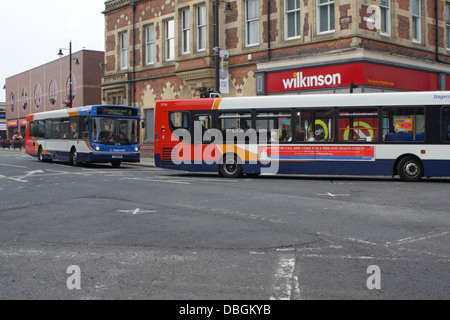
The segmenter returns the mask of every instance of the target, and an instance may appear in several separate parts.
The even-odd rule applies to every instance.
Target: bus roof
[[[70,108],[51,111],[48,111],[36,113],[28,116],[33,116],[35,120],[53,118],[62,118],[71,116],[86,115],[90,114],[91,110],[98,107],[118,107],[123,108],[123,107],[135,109],[139,109],[134,107],[129,106],[115,105],[92,105],[88,106],[83,106],[75,108]]]
[[[450,91],[438,91],[436,92],[403,92],[381,93],[364,93],[342,94],[316,94],[294,95],[270,96],[245,97],[237,98],[222,98],[219,104],[215,103],[216,109],[261,109],[278,107],[283,108],[312,107],[344,107],[367,106],[382,106],[386,105],[393,106],[422,105],[437,105],[450,104]]]

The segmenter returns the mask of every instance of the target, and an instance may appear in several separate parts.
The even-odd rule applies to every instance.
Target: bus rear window
[[[384,141],[390,142],[395,141],[408,142],[419,141],[424,141],[425,135],[425,113],[423,107],[398,107],[394,108],[383,108],[383,133]]]

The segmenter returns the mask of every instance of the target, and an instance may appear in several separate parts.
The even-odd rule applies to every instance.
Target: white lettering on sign
[[[282,79],[284,87],[284,89],[293,89],[313,87],[321,87],[325,85],[327,86],[334,85],[340,85],[342,81],[341,73],[329,74],[323,75],[303,76],[303,72],[294,72],[292,78],[286,79]]]

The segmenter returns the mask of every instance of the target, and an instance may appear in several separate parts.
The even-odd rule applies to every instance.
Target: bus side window
[[[45,120],[45,139],[50,139],[52,138],[51,134],[52,136],[52,120]]]
[[[450,141],[450,107],[446,107],[442,109],[442,137],[443,141]]]
[[[61,126],[61,138],[66,139],[68,139],[69,135],[69,119],[62,119]]]
[[[37,123],[37,132],[36,136],[40,138],[45,138],[45,121],[43,120],[38,120]]]
[[[69,135],[69,139],[79,139],[80,137],[80,129],[79,131],[80,125],[79,127],[80,117],[78,116],[74,117],[71,117],[70,120],[70,126]]]
[[[80,136],[84,139],[89,139],[89,130],[90,132],[89,123],[89,119],[91,119],[87,116],[83,116],[81,119],[81,129],[82,135]]]

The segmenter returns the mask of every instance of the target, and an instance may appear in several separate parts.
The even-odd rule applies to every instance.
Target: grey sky
[[[104,0],[78,0],[74,1],[66,0],[25,0],[19,1],[0,0],[0,102],[6,102],[4,86],[6,78],[10,77],[52,61],[58,59],[57,54],[60,48],[69,48],[69,42],[72,41],[73,53],[83,49],[100,51],[104,51],[104,16],[101,12],[105,9]],[[63,51],[66,55],[69,51]]]

